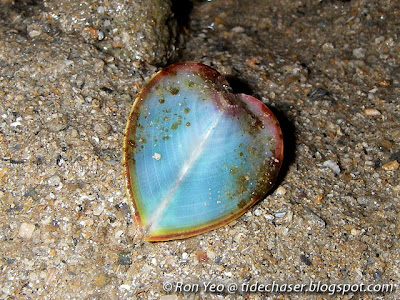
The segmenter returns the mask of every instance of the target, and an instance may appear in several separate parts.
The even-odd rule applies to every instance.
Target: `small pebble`
[[[261,209],[257,209],[254,211],[254,215],[256,216],[260,216],[262,214],[262,210]]]
[[[376,38],[375,37],[375,41],[374,39],[375,44],[378,44],[384,41],[385,39],[385,37],[384,36],[380,36]]]
[[[106,135],[110,132],[111,128],[111,127],[108,123],[102,122],[94,125],[94,131],[101,137],[105,136]]]
[[[205,251],[201,251],[201,250],[196,252],[196,257],[197,261],[203,263],[208,261],[209,260],[207,256],[207,253]]]
[[[335,174],[340,174],[340,168],[337,163],[330,160],[328,160],[323,163],[323,167],[327,167],[332,170]]]
[[[276,189],[275,194],[278,196],[283,196],[285,195],[287,191],[286,190],[283,186],[280,186]]]
[[[22,223],[19,229],[19,233],[18,233],[21,238],[26,239],[31,239],[34,231],[35,229],[35,225],[31,223],[24,223],[26,222]]]
[[[121,252],[119,253],[119,257],[118,264],[121,265],[131,265],[132,263],[131,252]]]
[[[15,127],[23,125],[22,124],[22,123],[18,121],[14,122],[13,121],[10,125],[11,127]]]
[[[378,109],[373,108],[368,108],[364,110],[365,115],[370,116],[378,116],[382,114],[377,110]]]
[[[232,277],[233,276],[232,272],[224,272],[224,275],[227,277]]]
[[[240,243],[240,240],[243,235],[243,233],[239,233],[234,237],[234,241],[237,243]]]
[[[389,80],[383,80],[379,82],[379,85],[382,86],[390,86],[391,85],[391,81]]]
[[[373,197],[367,195],[364,195],[357,197],[356,202],[357,200],[358,204],[365,206],[367,206],[372,203],[373,203],[374,199]]]
[[[357,48],[353,50],[353,57],[354,55],[357,59],[361,59],[365,57],[366,50],[363,48]]]
[[[102,287],[106,285],[110,280],[109,276],[107,274],[103,273],[98,275],[94,278],[94,285],[97,287]]]
[[[33,38],[38,36],[42,33],[41,30],[40,25],[36,24],[31,24],[27,26],[27,31],[30,38]]]
[[[320,201],[323,199],[324,195],[321,193],[319,193],[315,196],[317,197],[312,200],[315,204],[319,205],[323,202]]]
[[[104,205],[101,203],[97,204],[93,209],[93,215],[98,216],[102,214],[100,213],[102,213],[104,209]]]
[[[286,214],[286,212],[279,212],[281,213],[276,213],[275,216],[277,218],[283,218]]]
[[[119,289],[129,291],[131,290],[131,285],[127,284],[123,284],[119,286]],[[162,298],[163,297],[159,298],[162,299]]]
[[[300,254],[300,259],[305,265],[310,266],[312,265],[312,263],[310,259],[306,256],[302,254],[301,256]]]
[[[380,146],[386,148],[388,150],[390,150],[392,147],[392,143],[390,141],[386,140],[382,140],[379,144]]]
[[[391,161],[383,165],[382,164],[382,168],[386,171],[393,171],[398,169],[399,167],[399,162],[398,164],[397,160],[392,160],[394,161]]]
[[[62,186],[61,179],[58,175],[54,175],[49,178],[48,179],[47,181],[49,186],[57,187]]]
[[[230,30],[235,33],[242,33],[246,30],[244,28],[240,26],[237,26],[235,27]]]
[[[334,49],[334,45],[331,43],[326,43],[322,45],[322,48],[324,52],[328,52]]]
[[[105,63],[104,62],[102,59],[95,59],[95,61],[93,65],[93,69],[97,72],[99,72],[103,71]],[[105,123],[106,124],[109,126],[109,124]],[[111,127],[110,128],[111,130]]]
[[[102,14],[103,13],[105,12],[105,7],[104,6],[100,6],[97,8],[97,12]]]
[[[274,218],[274,216],[270,214],[266,214],[265,216],[264,214],[264,218],[267,220],[273,220]]]

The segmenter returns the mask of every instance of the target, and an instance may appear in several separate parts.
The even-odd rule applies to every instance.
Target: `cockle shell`
[[[159,71],[145,86],[135,100],[127,123],[124,144],[124,161],[126,184],[129,199],[136,223],[141,227],[145,239],[151,241],[160,241],[184,238],[203,233],[228,223],[243,214],[250,207],[264,197],[275,181],[283,159],[283,141],[279,123],[271,111],[260,101],[251,96],[243,94],[233,94],[229,85],[225,78],[215,70],[203,64],[190,62],[174,64]]]

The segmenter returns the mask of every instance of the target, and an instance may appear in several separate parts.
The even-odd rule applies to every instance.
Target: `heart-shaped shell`
[[[127,123],[124,144],[124,162],[128,197],[133,210],[136,223],[141,227],[146,240],[159,241],[184,238],[202,233],[223,225],[240,216],[250,207],[264,197],[275,181],[283,158],[283,145],[282,134],[277,120],[273,114],[263,103],[251,96],[242,94],[233,94],[226,79],[212,68],[198,63],[178,63],[163,69],[154,76],[143,89],[135,100]]]

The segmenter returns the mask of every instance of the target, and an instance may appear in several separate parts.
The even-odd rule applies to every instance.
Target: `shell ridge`
[[[191,154],[189,160],[183,164],[178,179],[174,183],[169,192],[163,198],[155,212],[151,215],[148,222],[145,227],[144,232],[147,236],[149,234],[157,228],[160,217],[163,213],[172,199],[176,191],[188,172],[191,166],[193,166],[195,162],[199,157],[205,148],[204,146],[208,139],[211,133],[219,124],[224,113],[220,112],[215,119],[205,134],[201,141]]]

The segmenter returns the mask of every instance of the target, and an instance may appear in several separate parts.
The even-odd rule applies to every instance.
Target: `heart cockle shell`
[[[276,180],[283,157],[283,141],[279,123],[271,111],[260,101],[251,96],[242,94],[233,94],[226,79],[214,69],[199,63],[178,63],[163,69],[153,76],[135,100],[127,123],[124,144],[124,162],[126,183],[129,199],[136,223],[142,228],[144,239],[151,241],[160,241],[185,238],[205,232],[228,223],[243,214],[250,207],[265,196]]]

